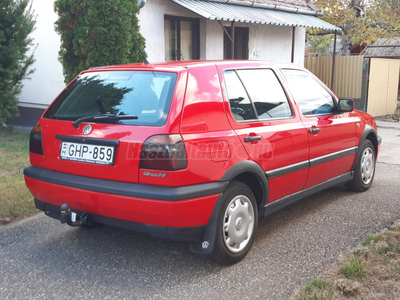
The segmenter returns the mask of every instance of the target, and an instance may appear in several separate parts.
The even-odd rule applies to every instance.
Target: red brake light
[[[181,136],[178,134],[174,134],[172,135],[159,135],[153,136],[147,139],[144,143],[141,155],[140,168],[146,169],[161,170],[178,170],[183,169],[187,167],[187,162],[186,151],[184,143]]]
[[[33,128],[30,135],[30,142],[29,151],[32,153],[39,154],[43,155],[42,136],[42,129],[40,125],[38,124],[36,124]]]

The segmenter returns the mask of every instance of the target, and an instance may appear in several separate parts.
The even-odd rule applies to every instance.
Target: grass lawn
[[[38,210],[34,207],[33,198],[26,187],[23,175],[23,169],[29,165],[29,137],[30,133],[26,131],[12,130],[9,128],[0,128],[0,218],[9,218],[12,220],[18,219],[33,214]]]
[[[310,283],[305,286],[291,299],[300,300],[314,300],[335,299],[339,300],[358,299],[400,299],[400,223],[396,223],[389,227],[381,233],[370,235],[364,240],[363,245],[344,256],[340,257],[337,263],[332,269],[327,272],[325,276],[313,279]]]

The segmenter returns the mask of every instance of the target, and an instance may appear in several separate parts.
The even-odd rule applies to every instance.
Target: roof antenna
[[[144,62],[144,64],[149,64],[149,62],[146,58],[143,51],[139,45],[134,35],[133,34],[133,39],[143,58]],[[140,0],[138,5],[140,9],[144,7],[146,3],[146,0]]]
[[[137,41],[134,35],[132,35],[133,37],[134,43],[135,41],[136,46],[139,50],[143,58],[144,62],[144,64],[149,64],[149,62],[146,58],[144,53],[141,48],[137,42]]]

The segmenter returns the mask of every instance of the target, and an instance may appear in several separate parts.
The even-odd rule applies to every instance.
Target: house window
[[[235,27],[234,30],[235,30],[234,39],[234,57],[232,57],[232,43],[228,36],[224,33],[224,59],[248,59],[248,51],[249,33],[249,29],[246,27]],[[226,27],[226,28],[229,33],[231,32],[231,28],[230,27]]]
[[[199,20],[197,19],[173,17],[171,16],[165,16],[164,25],[165,49],[165,61],[180,60],[188,60],[199,59],[199,43],[200,45],[199,36]]]

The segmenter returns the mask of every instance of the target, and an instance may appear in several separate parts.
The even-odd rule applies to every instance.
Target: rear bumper
[[[172,240],[185,241],[197,241],[202,239],[206,229],[206,225],[187,227],[176,227],[160,226],[140,223],[129,221],[93,214],[92,214],[94,222],[101,224],[117,227],[134,231],[146,233],[156,237],[164,238]],[[37,199],[34,199],[36,208],[43,211],[48,216],[60,220],[60,207],[52,204],[41,201]],[[79,215],[86,212],[74,210],[73,211]]]
[[[28,188],[34,197],[37,208],[44,211],[51,217],[59,218],[59,207],[66,202],[72,211],[92,213],[96,222],[148,233],[157,236],[177,240],[195,240],[200,239],[209,220],[216,202],[228,183],[222,182],[210,183],[180,187],[165,187],[126,183],[84,177],[52,171],[33,166],[24,169],[25,180]]]

